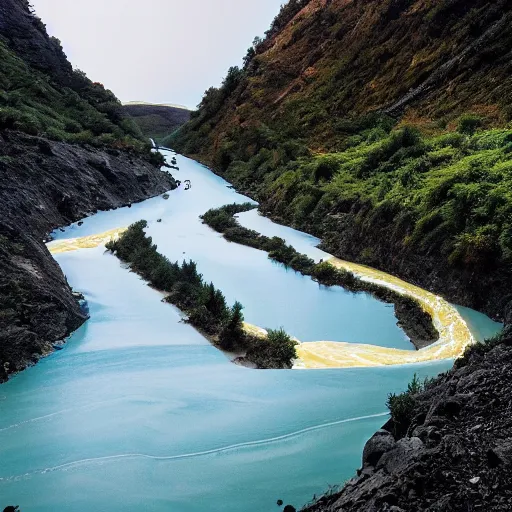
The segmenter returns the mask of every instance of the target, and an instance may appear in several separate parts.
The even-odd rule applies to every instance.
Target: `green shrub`
[[[242,311],[243,311],[243,307],[241,303],[237,301],[233,306],[229,312],[229,318],[222,330],[219,337],[221,346],[224,350],[232,351],[243,346],[245,339],[245,332],[243,327],[244,317]]]
[[[459,148],[463,147],[467,140],[467,136],[466,138],[463,133],[451,132],[438,137],[433,139],[432,143],[435,147],[439,149],[449,147],[455,148]]]
[[[160,152],[156,151],[151,151],[150,154],[150,163],[156,167],[160,167],[164,165],[165,163],[165,158]]]
[[[478,268],[487,269],[495,265],[502,255],[498,238],[498,234],[496,226],[484,226],[471,233],[464,233],[458,236],[453,250],[449,257],[449,262],[453,265],[463,265],[472,268]]]
[[[409,383],[407,391],[398,395],[393,393],[388,395],[387,406],[390,411],[393,422],[394,435],[398,439],[403,437],[406,435],[409,428],[414,417],[414,412],[416,404],[416,396],[422,391],[424,386],[421,384],[417,374],[415,374],[411,383]]]
[[[289,262],[288,264],[291,268],[300,273],[304,275],[311,275],[315,262],[310,258],[303,254],[296,254]]]
[[[288,266],[292,259],[296,256],[296,252],[293,247],[287,245],[285,241],[280,238],[278,243],[274,237],[274,242],[276,242],[280,245],[274,247],[269,253],[269,258]]]
[[[256,231],[250,230],[238,225],[234,227],[230,227],[226,228],[223,232],[224,238],[228,241],[251,247],[258,249],[261,249],[261,236]]]
[[[334,285],[338,284],[339,280],[338,270],[334,266],[327,262],[323,262],[316,265],[315,266],[312,271],[312,275],[316,280],[322,284],[329,285]]]
[[[291,368],[293,364],[293,360],[297,358],[296,349],[296,342],[292,340],[290,336],[282,329],[276,330],[269,329],[266,337],[253,339],[247,351],[247,358],[261,368],[281,369],[282,368]]]
[[[470,135],[474,134],[478,128],[482,127],[483,123],[482,119],[478,116],[473,114],[467,114],[460,117],[458,124],[458,131],[463,134]]]
[[[82,126],[77,122],[71,119],[69,119],[65,121],[65,123],[64,128],[66,132],[73,134],[76,134],[81,132],[82,130]]]
[[[331,180],[338,167],[338,163],[334,158],[322,157],[318,162],[315,169],[314,174],[314,178],[315,184],[322,180],[327,181]]]
[[[233,217],[233,216],[239,213],[246,212],[258,207],[252,203],[237,204],[233,204],[224,206],[216,209],[212,209],[208,211],[200,217],[203,221],[206,224],[215,230],[221,233],[225,232],[229,228],[235,228],[240,226]]]

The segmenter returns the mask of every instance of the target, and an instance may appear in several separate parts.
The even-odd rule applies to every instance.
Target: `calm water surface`
[[[403,389],[415,372],[426,378],[450,367],[450,360],[427,365],[372,369],[304,371],[255,371],[235,366],[181,319],[179,311],[161,302],[162,297],[121,266],[117,259],[98,248],[56,256],[72,286],[87,295],[92,319],[71,337],[66,347],[0,387],[0,507],[12,502],[21,505],[23,511],[137,511],[174,512],[237,511],[254,512],[275,511],[277,498],[299,506],[326,489],[351,477],[359,465],[363,444],[384,421],[386,393]],[[55,235],[59,239],[98,233],[145,218],[150,223],[149,232],[161,251],[173,259],[191,258],[197,261],[201,272],[223,290],[230,301],[238,299],[246,306],[246,320],[262,326],[283,327],[305,341],[324,339],[362,342],[407,348],[411,344],[396,325],[393,309],[363,294],[354,295],[339,289],[326,289],[269,261],[265,253],[229,243],[200,223],[197,217],[209,208],[247,199],[228,188],[227,183],[192,161],[179,157],[178,179],[192,179],[192,191],[174,190],[167,201],[158,197],[132,207],[98,214]],[[277,234],[316,259],[323,258],[313,237],[275,225],[251,212],[239,217],[242,223],[269,235]],[[482,332],[496,331],[497,326],[481,315],[466,310]]]

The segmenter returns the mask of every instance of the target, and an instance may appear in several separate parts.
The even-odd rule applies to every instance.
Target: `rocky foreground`
[[[172,176],[143,158],[132,153],[66,144],[12,132],[5,131],[0,134],[0,382],[52,351],[54,342],[62,340],[85,321],[86,317],[58,265],[45,247],[43,240],[53,229],[71,223],[99,210],[105,210],[130,204],[169,190],[176,186]]]
[[[499,342],[473,347],[463,360],[457,361],[453,369],[430,384],[416,398],[413,419],[405,436],[398,438],[391,433],[397,429],[392,420],[369,440],[364,450],[361,470],[340,492],[323,498],[303,511],[308,512],[468,512],[484,511],[503,512],[512,510],[512,329],[508,326]]]

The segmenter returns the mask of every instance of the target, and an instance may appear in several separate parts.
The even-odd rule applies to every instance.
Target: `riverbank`
[[[475,339],[461,315],[455,307],[442,298],[389,274],[361,265],[333,258],[328,262],[336,267],[351,271],[362,280],[388,287],[396,292],[410,297],[419,302],[424,310],[429,313],[437,330],[440,334],[439,342],[415,352],[358,344],[343,344],[332,342],[303,343],[299,346],[298,351],[300,359],[305,362],[305,367],[314,368],[329,368],[343,366],[349,367],[386,365],[393,364],[409,364],[461,357],[467,348],[475,343]]]

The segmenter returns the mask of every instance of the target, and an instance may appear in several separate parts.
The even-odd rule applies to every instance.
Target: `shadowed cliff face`
[[[87,148],[49,141],[12,132],[4,132],[0,138],[0,381],[51,351],[53,343],[64,338],[81,325],[86,318],[60,270],[43,243],[43,239],[49,231],[84,217],[100,209],[109,209],[133,203],[176,187],[172,176],[139,157],[118,151]]]

